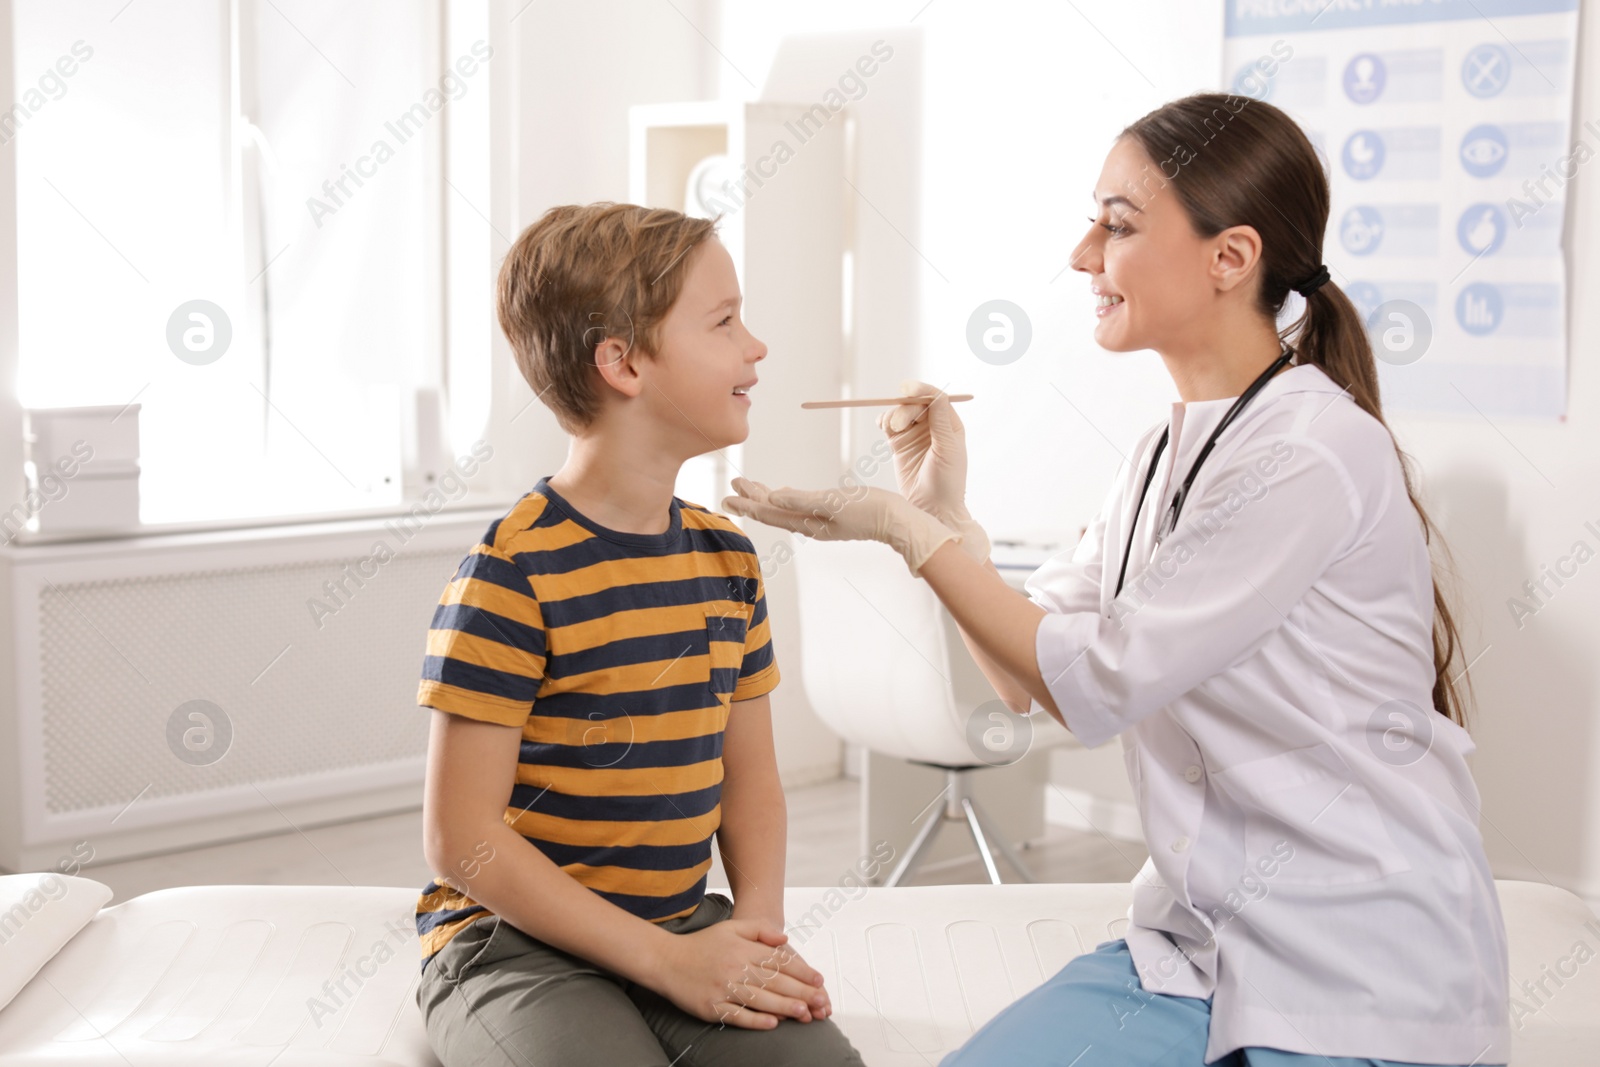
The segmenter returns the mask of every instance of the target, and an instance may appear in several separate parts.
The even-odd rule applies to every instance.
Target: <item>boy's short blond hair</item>
[[[569,434],[588,426],[599,413],[601,396],[593,351],[606,336],[617,337],[649,357],[658,352],[658,328],[682,289],[689,251],[715,233],[715,222],[667,209],[648,209],[634,204],[602,203],[553,207],[519,236],[502,263],[497,286],[497,315],[524,378]]]

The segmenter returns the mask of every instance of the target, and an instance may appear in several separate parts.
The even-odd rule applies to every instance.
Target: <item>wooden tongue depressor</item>
[[[930,402],[937,398],[930,396],[903,396],[883,398],[864,398],[802,402],[800,406],[804,409],[823,409],[884,406],[895,406],[914,403],[919,401]],[[946,394],[951,402],[962,402],[974,399],[974,394]]]

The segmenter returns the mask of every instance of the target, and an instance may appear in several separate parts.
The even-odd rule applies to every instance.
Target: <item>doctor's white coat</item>
[[[1466,731],[1432,709],[1434,609],[1428,549],[1389,434],[1314,365],[1278,373],[1237,417],[1201,468],[1176,528],[1156,547],[1154,531],[1177,487],[1232,399],[1173,404],[1169,441],[1139,515],[1123,593],[1113,597],[1124,544],[1160,425],[1145,434],[1077,548],[1051,560],[1025,583],[1031,599],[1049,612],[1036,633],[1040,670],[1068,728],[1088,747],[1120,736],[1151,857],[1135,878],[1126,939],[1146,991],[1213,999],[1206,1063],[1247,1045],[1304,1053],[1452,1064],[1505,1064],[1510,1054],[1506,934],[1478,827],[1479,795],[1463,757],[1475,748]]]

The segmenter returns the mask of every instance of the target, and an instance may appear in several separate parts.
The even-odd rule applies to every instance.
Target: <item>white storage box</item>
[[[117,406],[97,406],[39,409],[29,409],[26,413],[29,456],[41,473],[62,458],[76,456],[81,459],[82,442],[92,450],[92,460],[97,465],[136,464],[139,458],[139,403]]]
[[[38,495],[37,522],[39,533],[84,533],[124,531],[139,525],[139,404],[27,410],[25,440],[31,468],[30,487]]]
[[[40,533],[76,533],[124,531],[139,526],[139,468],[137,464],[101,467],[97,460],[82,466],[72,479],[59,479],[66,492],[52,500],[48,498],[37,514]]]

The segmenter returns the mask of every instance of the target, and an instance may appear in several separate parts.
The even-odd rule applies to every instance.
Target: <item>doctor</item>
[[[1108,351],[1157,351],[1182,397],[1139,441],[1077,548],[1044,564],[1019,598],[988,561],[988,538],[963,505],[966,460],[961,423],[940,391],[918,383],[915,393],[936,397],[885,413],[901,491],[805,492],[738,479],[726,510],[821,539],[880,539],[897,549],[950,610],[977,662],[1012,709],[1050,713],[1088,747],[1120,737],[1151,857],[1135,878],[1126,937],[1099,944],[990,1021],[943,1065],[1194,1065],[1505,1064],[1509,1053],[1507,938],[1478,828],[1479,796],[1463,757],[1472,750],[1456,685],[1457,631],[1431,575],[1428,522],[1380,409],[1374,359],[1359,315],[1320,262],[1330,191],[1312,144],[1281,110],[1242,98],[1207,93],[1169,103],[1128,126],[1104,161],[1088,231],[1072,256],[1097,298],[1095,340]],[[1275,322],[1291,290],[1305,297],[1305,314],[1280,334]]]

